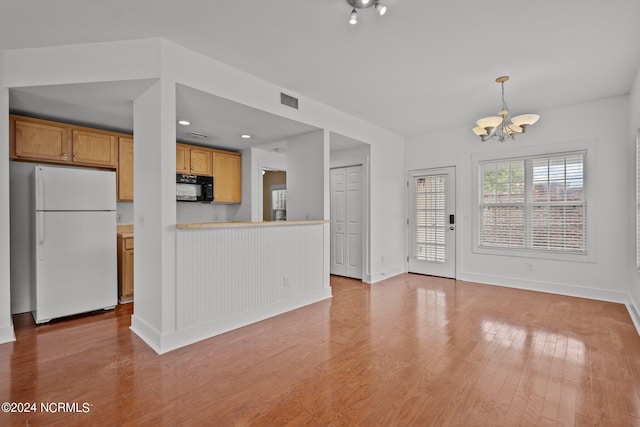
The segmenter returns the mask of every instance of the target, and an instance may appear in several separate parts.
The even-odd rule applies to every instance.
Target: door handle
[[[455,228],[454,226],[450,226],[450,228],[449,229],[453,231]]]

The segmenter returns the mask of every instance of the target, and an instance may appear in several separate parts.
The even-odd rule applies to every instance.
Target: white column
[[[175,185],[175,137],[176,131],[175,80],[165,78],[155,83],[143,94],[134,101],[134,234],[135,242],[134,265],[134,312],[131,329],[159,353],[163,352],[163,337],[175,332],[175,301],[176,291],[175,268],[175,234],[176,214]]]
[[[330,132],[326,130],[318,130],[287,140],[287,220],[306,220],[330,219]],[[324,253],[324,268],[323,275],[325,288],[329,288],[330,260],[330,227],[328,223],[324,225]]]
[[[0,343],[15,341],[11,313],[10,280],[10,211],[9,178],[9,96],[4,79],[4,51],[0,50],[0,174]]]
[[[325,217],[325,185],[328,189],[328,170],[329,166],[328,153],[328,142],[325,137],[325,130],[318,130],[287,140],[287,220],[315,220],[328,218],[328,209]]]

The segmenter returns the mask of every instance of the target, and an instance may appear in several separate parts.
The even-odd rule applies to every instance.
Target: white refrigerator
[[[32,258],[32,314],[36,323],[43,323],[55,318],[97,310],[113,308],[117,303],[116,204],[116,172],[90,169],[52,167],[37,165],[33,173],[32,188],[34,196],[32,219],[34,244]]]

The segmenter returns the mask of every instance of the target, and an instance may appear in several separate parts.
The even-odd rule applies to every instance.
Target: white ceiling
[[[540,0],[533,2],[497,0],[459,0],[455,1],[387,0],[389,12],[382,18],[371,9],[361,10],[357,26],[347,24],[350,9],[345,0],[254,0],[232,1],[184,0],[179,2],[162,0],[114,0],[106,2],[80,0],[40,1],[1,2],[0,9],[0,48],[18,48],[161,36],[291,91],[320,101],[405,136],[456,125],[472,127],[476,118],[494,114],[499,107],[499,86],[493,81],[498,75],[511,75],[511,79],[505,86],[507,100],[514,114],[538,111],[628,93],[640,63],[640,0]],[[12,110],[15,102],[35,103],[16,99],[43,96],[44,88],[33,88],[11,94]],[[106,110],[116,117],[122,114],[107,100],[95,100],[93,108]],[[142,86],[125,88],[121,101]],[[219,131],[214,120],[206,130],[214,135]],[[240,108],[253,121],[259,119]],[[238,120],[247,127],[249,120]]]

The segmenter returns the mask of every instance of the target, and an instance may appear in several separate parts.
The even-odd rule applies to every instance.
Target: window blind
[[[413,240],[413,251],[412,256],[421,261],[445,263],[446,241],[445,221],[446,213],[446,175],[417,176],[414,183],[415,187],[415,222]]]
[[[586,207],[584,179],[585,151],[510,159],[491,160],[481,162],[479,170],[481,175],[479,192],[480,226],[479,246],[487,248],[502,248],[553,251],[569,253],[586,253]]]

